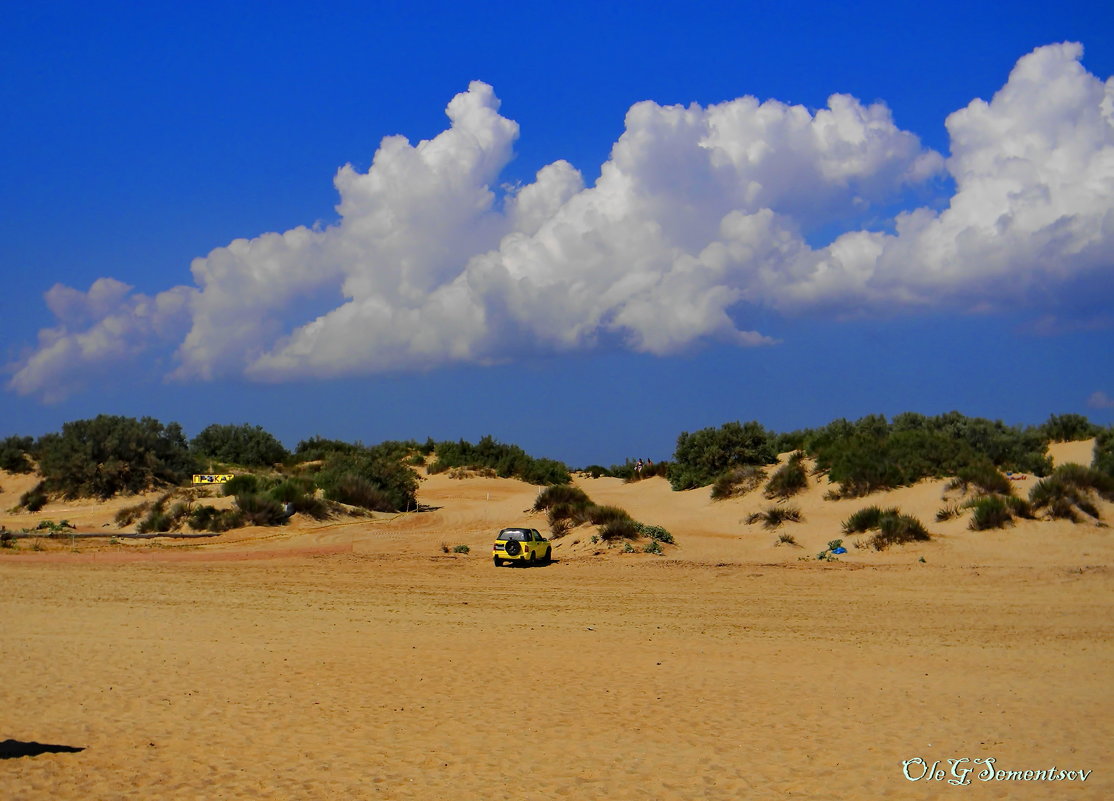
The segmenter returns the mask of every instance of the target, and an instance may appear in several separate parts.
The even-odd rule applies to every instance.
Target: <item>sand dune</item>
[[[712,503],[706,489],[674,494],[661,478],[629,484],[606,478],[577,481],[598,503],[613,503],[673,532],[679,544],[661,557],[593,546],[585,528],[556,541],[558,561],[548,568],[494,569],[489,560],[492,533],[510,523],[545,528],[544,516],[528,512],[538,488],[509,480],[437,476],[422,481],[424,513],[326,521],[298,520],[283,529],[245,529],[208,544],[47,545],[0,554],[1,739],[84,747],[84,751],[0,760],[0,798],[329,799],[926,799],[1104,799],[1114,796],[1108,760],[1112,715],[1111,533],[1106,527],[1033,521],[995,532],[969,532],[964,521],[934,522],[944,483],[933,481],[866,499],[826,502],[823,481],[795,500],[806,519],[792,528],[801,547],[775,546],[776,534],[742,521],[769,502],[759,495]],[[868,503],[898,506],[926,521],[934,541],[880,552],[851,548],[840,563],[814,559],[850,512]],[[967,786],[904,778],[902,762],[919,757],[928,761],[988,757],[1002,770],[1091,770],[1086,781],[974,781]],[[132,500],[52,505],[33,516],[5,514],[8,527],[48,516],[99,527]],[[4,476],[0,501],[8,510],[26,477]],[[1085,445],[1056,446],[1056,460],[1090,461]],[[441,545],[469,544],[467,555],[442,553]]]

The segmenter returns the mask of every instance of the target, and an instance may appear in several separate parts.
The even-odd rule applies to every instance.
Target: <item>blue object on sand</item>
[[[841,546],[840,547],[833,549],[832,552],[834,554],[843,554],[847,552],[846,548],[845,548]]]

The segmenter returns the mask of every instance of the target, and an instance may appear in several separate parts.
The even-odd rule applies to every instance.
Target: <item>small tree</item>
[[[269,466],[283,461],[289,457],[289,453],[279,440],[261,427],[245,423],[240,425],[224,425],[214,424],[207,427],[190,442],[190,450],[201,458],[215,459],[222,462],[247,466]]]
[[[764,465],[776,463],[775,436],[755,420],[744,424],[735,422],[725,424],[718,428],[706,428],[693,433],[683,432],[678,438],[672,464],[669,471],[669,479],[673,489],[680,490],[709,485],[720,475],[733,468],[749,465]]]
[[[96,418],[65,423],[61,432],[44,435],[36,445],[46,492],[58,492],[68,498],[88,496],[106,498],[121,492],[136,493],[156,486],[181,483],[198,470],[198,464],[189,451],[181,428],[176,422],[164,425],[154,418],[146,417],[140,420],[119,416],[101,415]]]

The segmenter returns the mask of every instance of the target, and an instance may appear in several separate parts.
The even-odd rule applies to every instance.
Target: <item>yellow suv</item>
[[[551,559],[551,544],[536,529],[522,528],[507,528],[500,531],[494,544],[493,553],[494,566],[499,567],[505,561],[527,565],[548,564]]]

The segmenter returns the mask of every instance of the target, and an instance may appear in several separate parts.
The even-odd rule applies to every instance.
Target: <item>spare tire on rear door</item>
[[[516,556],[521,552],[522,548],[521,544],[515,540],[508,540],[505,544],[505,551],[508,556]]]

